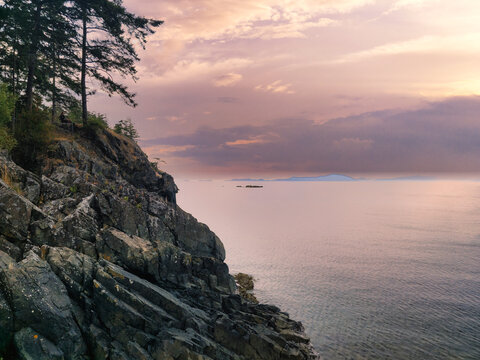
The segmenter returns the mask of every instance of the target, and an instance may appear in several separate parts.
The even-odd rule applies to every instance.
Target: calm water
[[[325,359],[480,359],[480,182],[438,181],[433,182],[265,183],[262,189],[235,188],[239,183],[219,181],[209,182],[179,181],[179,204],[218,234],[227,249],[227,261],[232,272],[248,272],[256,278],[256,293],[261,301],[278,305],[296,319],[302,321],[316,348]]]

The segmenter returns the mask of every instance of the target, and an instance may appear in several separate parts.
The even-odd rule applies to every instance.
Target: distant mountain
[[[329,175],[313,177],[293,177],[281,179],[273,179],[269,180],[261,179],[253,179],[249,178],[241,179],[233,179],[230,181],[242,181],[246,182],[265,181],[274,181],[278,182],[282,181],[287,182],[291,182],[314,181],[336,181],[334,182],[343,181],[355,181],[359,180],[345,175],[333,174],[329,174]]]
[[[431,176],[420,176],[416,175],[418,176],[407,176],[391,178],[381,179],[377,179],[377,181],[427,181],[436,180],[436,178]]]
[[[297,181],[295,182],[302,181],[355,181],[357,180],[353,178],[345,175],[333,174],[329,174],[329,175],[314,177],[292,177],[284,179],[276,179],[272,181]]]

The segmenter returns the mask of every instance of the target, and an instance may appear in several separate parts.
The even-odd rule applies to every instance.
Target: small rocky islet
[[[139,359],[191,359],[196,360],[219,359],[318,359],[301,325],[275,306],[256,303],[241,296],[226,264],[224,246],[216,235],[177,205],[175,195],[178,190],[171,176],[154,168],[135,142],[110,130],[87,131],[78,128],[72,133],[56,128],[55,137],[37,172],[32,173],[15,164],[6,152],[0,152],[0,355],[4,360],[23,359],[82,359],[134,360]]]

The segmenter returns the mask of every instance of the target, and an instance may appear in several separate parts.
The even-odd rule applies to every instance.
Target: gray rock
[[[97,237],[96,246],[97,252],[100,257],[111,262],[115,263],[137,272],[151,275],[159,279],[159,275],[158,271],[159,265],[159,257],[157,252],[152,243],[137,236],[130,236],[114,228],[107,228],[99,233]]]
[[[8,241],[4,236],[0,235],[0,251],[2,251],[6,253],[10,256],[17,261],[20,261],[22,256],[22,250],[16,245],[11,242]]]
[[[175,231],[180,248],[181,247],[185,250],[197,256],[212,256],[222,261],[225,259],[225,249],[219,238],[204,224],[198,222],[195,218],[178,207],[177,206],[175,213]]]
[[[36,219],[46,216],[43,212],[29,200],[17,192],[0,179],[0,234],[12,239],[23,240],[28,236],[29,225],[32,218]]]
[[[21,360],[65,360],[64,354],[61,350],[43,336],[30,328],[27,327],[22,329],[15,334],[14,341],[18,355]]]
[[[13,313],[2,292],[0,290],[0,354],[5,352],[9,345],[13,335],[14,331],[14,324]]]
[[[0,176],[8,185],[19,193],[20,193],[31,202],[36,204],[39,200],[41,188],[41,180],[37,175],[25,170],[17,165],[4,153],[0,153]]]
[[[13,309],[16,329],[20,329],[24,327],[29,327],[53,341],[66,355],[66,359],[79,359],[85,355],[86,349],[80,331],[73,318],[72,311],[72,306],[66,290],[63,284],[55,275],[48,264],[31,251],[22,262],[16,263],[6,258],[7,267],[0,264],[0,281],[3,287],[8,289],[8,300]]]
[[[65,198],[69,194],[69,190],[67,186],[58,182],[52,180],[46,176],[42,176],[42,198],[43,202],[45,202]]]

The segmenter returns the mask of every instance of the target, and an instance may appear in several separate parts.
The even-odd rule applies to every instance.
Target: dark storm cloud
[[[169,156],[193,160],[204,166],[221,166],[230,169],[250,167],[252,171],[341,172],[462,172],[480,171],[480,97],[467,98],[453,98],[418,110],[401,112],[386,111],[367,113],[357,116],[335,119],[323,124],[317,124],[306,119],[282,119],[265,126],[247,126],[216,129],[203,127],[191,134],[156,139],[144,142],[145,146],[166,145],[174,147]]]

